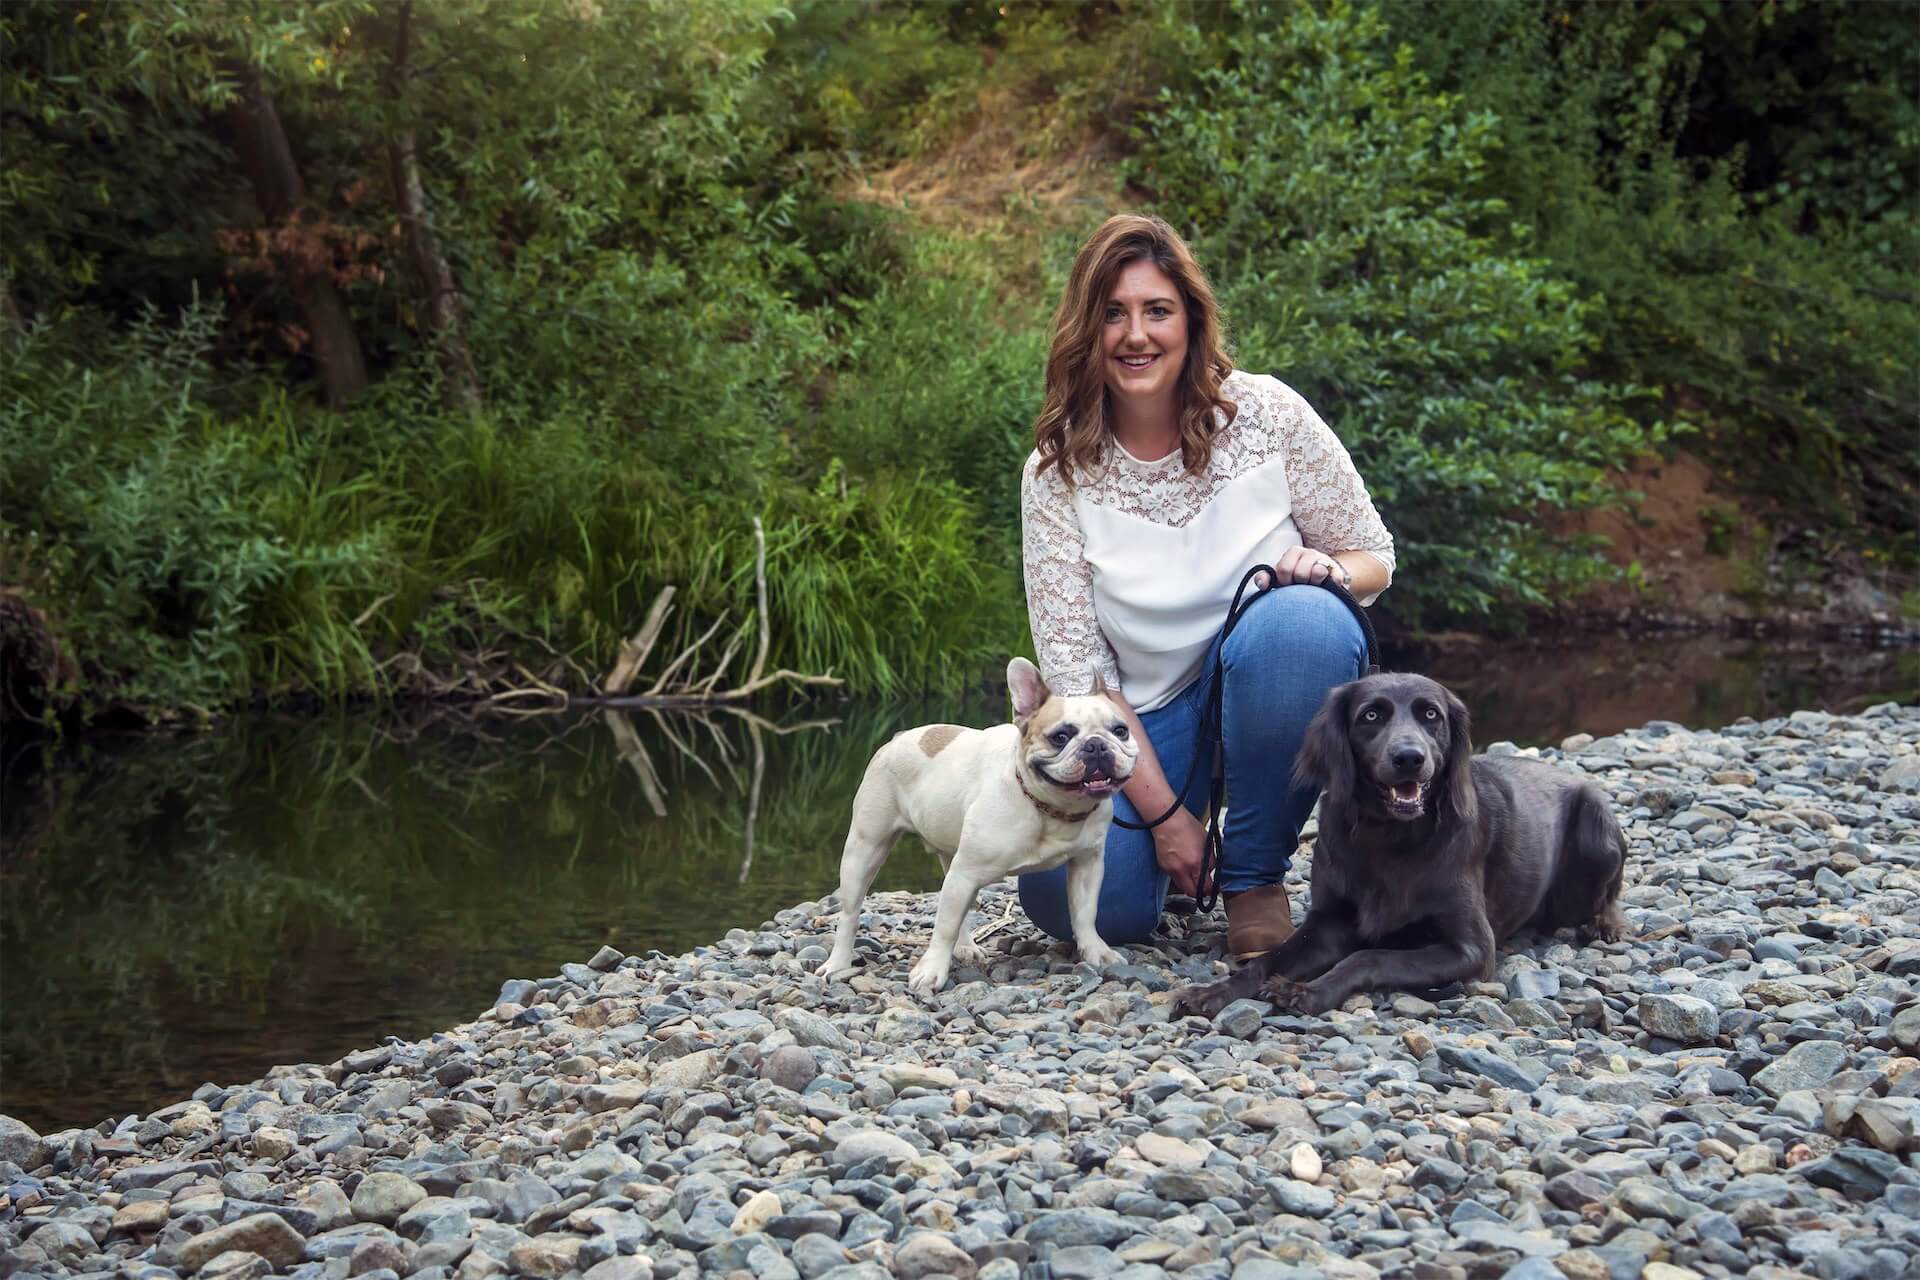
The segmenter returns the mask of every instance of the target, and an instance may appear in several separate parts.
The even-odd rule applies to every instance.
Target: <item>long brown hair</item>
[[[1178,383],[1176,408],[1183,465],[1190,474],[1203,470],[1210,459],[1216,411],[1224,412],[1230,422],[1238,408],[1220,393],[1221,384],[1234,367],[1226,352],[1221,317],[1210,284],[1184,241],[1164,219],[1138,215],[1115,215],[1095,231],[1077,255],[1053,322],[1053,336],[1046,368],[1044,404],[1033,429],[1042,470],[1055,465],[1069,488],[1075,483],[1075,472],[1092,470],[1109,437],[1110,404],[1100,354],[1102,324],[1109,297],[1122,270],[1136,261],[1149,260],[1172,280],[1180,291],[1188,325],[1188,350]]]

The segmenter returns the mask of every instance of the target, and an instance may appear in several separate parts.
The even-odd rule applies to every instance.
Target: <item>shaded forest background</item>
[[[1237,362],[1302,389],[1351,448],[1400,545],[1400,580],[1382,603],[1403,628],[1504,625],[1642,568],[1605,559],[1577,513],[1632,502],[1634,469],[1683,447],[1721,478],[1728,502],[1685,514],[1748,560],[1756,592],[1782,567],[1872,569],[1909,582],[1918,556],[1920,4],[1880,3],[1137,3],[533,0],[16,0],[0,11],[0,218],[0,633],[9,717],[134,707],[154,716],[245,702],[474,689],[525,676],[583,689],[606,670],[662,585],[681,589],[670,642],[752,626],[755,515],[767,529],[775,664],[845,675],[856,693],[958,688],[1027,645],[1018,566],[1017,468],[1030,447],[1049,312],[1078,238],[1112,211],[1152,209],[1189,232],[1226,305]]]

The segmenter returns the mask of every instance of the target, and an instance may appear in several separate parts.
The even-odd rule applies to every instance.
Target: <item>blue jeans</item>
[[[1179,789],[1195,759],[1196,735],[1205,712],[1216,652],[1221,653],[1225,684],[1222,709],[1228,805],[1218,882],[1223,893],[1234,893],[1282,881],[1319,788],[1291,786],[1291,771],[1307,727],[1329,689],[1366,674],[1365,638],[1357,622],[1333,593],[1319,586],[1290,585],[1256,597],[1223,647],[1217,638],[1197,679],[1167,704],[1139,717],[1172,788]],[[1158,924],[1170,879],[1156,862],[1152,832],[1114,827],[1109,830],[1095,926],[1108,943],[1144,942]],[[1019,877],[1020,905],[1035,924],[1058,939],[1071,940],[1064,866]],[[1185,808],[1204,820],[1209,782],[1204,763],[1184,799]],[[1115,798],[1115,816],[1137,822],[1143,819],[1123,794]]]

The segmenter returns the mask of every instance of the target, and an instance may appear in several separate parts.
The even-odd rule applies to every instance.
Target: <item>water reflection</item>
[[[958,703],[817,705],[776,721],[728,713],[702,718],[625,713],[483,721],[445,716],[246,717],[200,737],[101,738],[57,750],[34,744],[7,747],[0,807],[0,967],[7,977],[0,1019],[0,1108],[44,1129],[87,1123],[179,1099],[201,1082],[252,1080],[276,1063],[328,1060],[391,1035],[416,1037],[474,1016],[509,976],[545,976],[609,943],[627,951],[690,949],[834,888],[847,807],[871,750],[897,729],[936,720],[986,725],[1005,715],[998,691]],[[1743,645],[1709,637],[1651,641],[1606,637],[1576,650],[1487,646],[1432,655],[1388,654],[1389,667],[1430,670],[1469,699],[1479,741],[1550,742],[1578,729],[1602,733],[1662,717],[1702,726],[1807,707],[1852,710],[1888,697],[1914,698],[1917,654]],[[878,887],[928,889],[938,882],[935,861],[909,846],[889,859]]]
[[[1509,739],[1522,745],[1556,743],[1572,732],[1607,734],[1662,718],[1692,727],[1720,727],[1745,716],[1765,718],[1810,708],[1844,715],[1888,699],[1911,701],[1920,696],[1920,650],[1844,647],[1807,640],[1789,644],[1716,635],[1602,633],[1582,644],[1529,645],[1480,640],[1432,653],[1389,654],[1396,668],[1426,671],[1453,687],[1471,706],[1477,743]]]
[[[900,725],[897,708],[853,707],[836,723],[771,723],[743,714],[672,718],[626,713],[504,722],[437,719],[397,727],[370,716],[324,721],[249,719],[202,737],[103,740],[51,765],[38,751],[11,760],[4,808],[5,892],[0,899],[7,995],[0,1049],[0,1108],[36,1124],[84,1123],[181,1095],[202,1081],[251,1079],[276,1061],[324,1060],[387,1035],[416,1036],[475,1015],[508,976],[543,976],[609,942],[625,950],[686,950],[833,887],[845,806],[873,745]],[[934,863],[903,849],[883,872],[882,887],[928,887],[938,881]]]

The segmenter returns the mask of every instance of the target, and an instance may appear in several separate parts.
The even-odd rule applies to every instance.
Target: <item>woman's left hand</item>
[[[1304,546],[1289,547],[1276,561],[1273,568],[1279,573],[1280,585],[1322,583],[1330,577],[1343,586],[1351,583],[1351,573],[1330,554]],[[1269,575],[1263,572],[1254,578],[1255,588],[1264,590],[1270,584]]]

